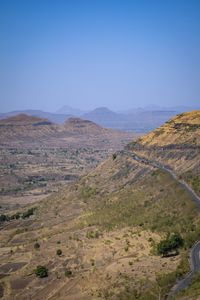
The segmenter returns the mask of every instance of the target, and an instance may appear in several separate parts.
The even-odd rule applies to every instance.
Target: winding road
[[[193,245],[193,246],[190,251],[190,272],[182,279],[178,281],[177,282],[172,288],[169,294],[168,295],[167,299],[170,299],[174,297],[176,293],[188,287],[188,286],[191,282],[196,272],[200,271],[200,240]],[[147,158],[139,156],[134,153],[133,152],[124,150],[123,153],[128,155],[129,156],[133,159],[144,164],[148,165],[152,165],[152,166],[160,169],[165,171],[172,176],[175,180],[179,182],[183,189],[188,192],[191,197],[191,198],[195,203],[199,210],[200,210],[200,198],[185,181],[179,179],[177,175],[168,167],[163,165],[158,162],[152,160],[148,160]]]

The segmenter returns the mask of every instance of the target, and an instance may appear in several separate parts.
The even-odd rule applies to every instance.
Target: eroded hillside
[[[155,160],[169,167],[173,170],[181,177],[188,182],[198,195],[200,195],[200,111],[192,111],[192,112],[181,114],[173,118],[157,129],[141,138],[129,145],[128,149],[149,159]]]

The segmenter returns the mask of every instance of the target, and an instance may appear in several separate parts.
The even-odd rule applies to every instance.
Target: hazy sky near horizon
[[[40,109],[48,111],[55,111],[65,104],[83,109],[90,109],[100,106],[106,106],[114,110],[126,109],[153,104],[164,106],[184,105],[193,106],[200,104],[200,0],[120,0],[27,0],[0,0],[0,38],[1,42],[0,53],[0,112],[19,109]]]

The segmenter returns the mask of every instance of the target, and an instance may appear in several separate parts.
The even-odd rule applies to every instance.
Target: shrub
[[[35,273],[37,277],[41,278],[48,277],[48,269],[44,266],[38,265],[40,266],[37,266],[36,270],[35,268]]]
[[[72,271],[70,269],[66,269],[65,272],[65,276],[67,277],[71,277],[72,275]]]
[[[96,188],[92,188],[92,187],[87,186],[83,188],[81,192],[81,196],[85,199],[87,199],[91,197],[96,195],[97,194],[97,190]]]
[[[91,266],[95,266],[95,260],[93,259],[91,259]]]
[[[183,246],[183,241],[182,237],[178,234],[172,234],[172,235],[165,239],[166,240],[161,240],[157,247],[158,253],[159,254],[164,255],[162,256],[167,256],[168,254],[174,250],[178,251],[177,250],[178,248]]]
[[[32,215],[33,215],[36,208],[31,208],[29,209],[25,212],[22,214],[22,219],[28,218]]]
[[[114,161],[117,157],[117,154],[115,152],[112,156],[112,157]]]
[[[62,250],[60,249],[58,249],[56,253],[57,253],[58,256],[61,256],[62,254]]]
[[[5,214],[0,215],[0,222],[11,221],[12,220],[19,219],[21,216],[22,215],[18,212],[10,216],[8,215],[3,215]]]
[[[21,215],[20,214],[18,211],[17,213],[11,216],[11,219],[19,219]]]
[[[0,215],[0,222],[9,221],[9,217],[6,215],[2,215],[4,214]]]
[[[128,253],[129,248],[128,244],[127,247],[126,245],[124,249],[126,253],[127,251]]]
[[[98,231],[94,231],[90,230],[92,231],[88,231],[86,235],[87,238],[90,239],[95,238],[99,238],[99,232]]]
[[[36,249],[39,249],[40,247],[40,245],[37,241],[34,245],[35,250]]]

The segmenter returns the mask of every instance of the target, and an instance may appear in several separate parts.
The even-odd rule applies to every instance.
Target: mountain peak
[[[82,115],[85,112],[79,109],[75,108],[74,108],[70,106],[66,105],[64,105],[64,106],[60,108],[60,109],[55,112],[59,114],[64,114],[78,116]]]
[[[92,115],[101,116],[99,115],[106,117],[104,116],[111,117],[118,117],[121,115],[113,111],[106,107],[99,107],[97,108],[96,108],[92,111],[84,115]]]
[[[109,113],[107,112],[112,113],[113,113],[111,110],[106,107],[99,107],[93,110],[93,112]]]

